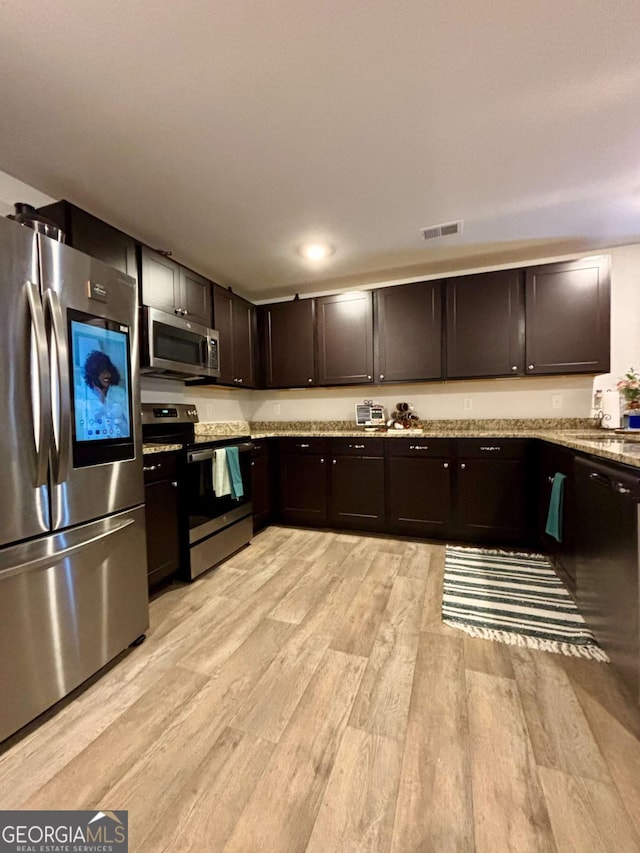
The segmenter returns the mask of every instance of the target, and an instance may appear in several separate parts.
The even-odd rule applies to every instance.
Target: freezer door
[[[144,506],[131,511],[0,551],[0,683],[2,694],[0,705],[0,742],[33,719],[93,674],[147,630],[148,620]]]
[[[50,521],[47,482],[47,461],[50,433],[50,407],[49,368],[42,306],[39,293],[37,241],[35,231],[11,221],[0,218],[0,546],[40,534],[49,530]]]
[[[51,499],[52,529],[57,530],[110,514],[142,502],[144,491],[142,465],[138,358],[137,285],[132,278],[68,247],[40,236],[40,263],[43,297],[51,357],[53,428],[51,460]]]

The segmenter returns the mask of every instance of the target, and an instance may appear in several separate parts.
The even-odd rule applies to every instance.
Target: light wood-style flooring
[[[152,601],[149,638],[0,754],[0,808],[85,808],[128,809],[131,853],[194,851],[237,853],[431,852],[454,851],[542,851],[624,853],[640,850],[640,712],[620,688],[608,665],[476,640],[442,624],[440,614],[444,547],[404,540],[272,527],[258,535],[251,546],[192,585],[174,585]]]

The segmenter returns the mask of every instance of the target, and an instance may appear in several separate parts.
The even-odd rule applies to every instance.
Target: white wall
[[[44,194],[22,182],[3,172],[0,172],[0,216],[5,216],[14,213],[14,205],[17,201],[31,204],[36,207],[44,206],[56,200]]]
[[[148,378],[143,376],[141,380],[141,400],[145,403],[186,403],[195,404],[201,421],[231,421],[250,420],[254,406],[251,391],[244,389],[211,388],[203,386],[187,386],[177,381]]]

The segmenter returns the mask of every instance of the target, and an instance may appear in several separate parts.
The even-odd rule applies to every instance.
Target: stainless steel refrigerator
[[[139,389],[136,286],[133,279],[16,222],[0,219],[0,697],[0,742],[90,677],[143,633],[148,628],[148,608]]]

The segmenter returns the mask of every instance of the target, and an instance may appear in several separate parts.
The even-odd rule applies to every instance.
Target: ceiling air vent
[[[463,221],[462,220],[454,222],[446,223],[419,229],[423,239],[428,240],[462,233],[463,229]]]

